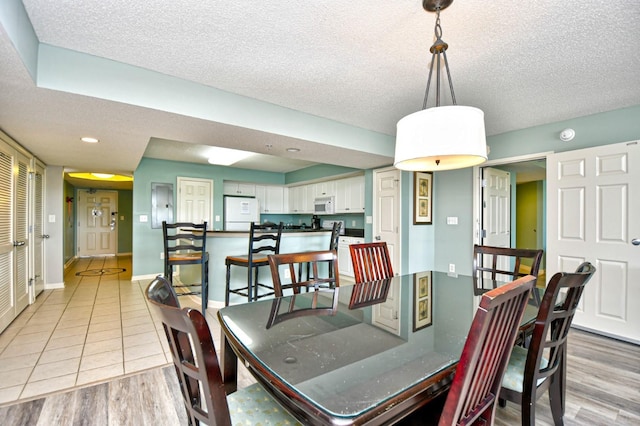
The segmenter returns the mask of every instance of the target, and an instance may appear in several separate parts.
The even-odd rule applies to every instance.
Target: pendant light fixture
[[[422,110],[402,118],[397,124],[394,166],[399,169],[415,171],[431,171],[448,170],[473,166],[487,161],[487,150],[483,111],[475,107],[457,106],[446,54],[448,46],[442,39],[442,30],[440,24],[440,12],[450,5],[454,0],[423,0],[423,8],[427,11],[436,13],[437,17],[434,31],[436,40],[431,47],[432,58]],[[445,68],[453,105],[440,107],[441,63]],[[426,108],[435,66],[435,107]]]

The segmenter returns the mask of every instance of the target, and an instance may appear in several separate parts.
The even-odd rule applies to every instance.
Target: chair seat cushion
[[[279,426],[302,425],[283,408],[258,384],[254,384],[245,388],[239,389],[235,392],[228,395],[227,398],[232,425],[251,426],[268,425]]]
[[[508,389],[521,393],[523,392],[523,385],[525,367],[528,349],[521,346],[515,346],[512,350],[502,383],[502,387]],[[541,361],[541,367],[544,368],[548,365],[548,360],[544,356]],[[538,379],[537,387],[538,386],[547,378]]]
[[[248,255],[237,255],[235,256],[227,256],[226,260],[226,264],[244,265],[248,264]],[[254,255],[251,262],[255,265],[260,264],[268,264],[268,256]]]
[[[202,258],[202,254],[197,252],[192,253],[180,253],[172,254],[168,259],[169,262],[176,262],[193,261],[199,263],[201,258]],[[205,261],[208,261],[208,253],[204,254]]]

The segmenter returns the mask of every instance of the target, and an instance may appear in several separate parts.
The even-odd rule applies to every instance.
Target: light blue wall
[[[579,149],[596,146],[636,140],[640,140],[640,105],[632,107],[583,117],[507,133],[490,137],[487,142],[491,149],[490,160],[554,151],[559,152]],[[447,271],[449,263],[456,263],[457,273],[470,274],[472,263],[473,226],[473,195],[472,168],[434,173],[434,221],[435,239],[433,244],[424,244],[424,256],[429,256],[429,252],[435,253],[435,270]],[[575,140],[568,142],[561,142],[558,137],[559,132],[568,126],[576,131]],[[447,216],[458,216],[459,222],[458,226],[445,224]]]
[[[133,222],[132,226],[133,240],[133,276],[154,274],[162,272],[162,261],[159,256],[163,248],[162,243],[162,229],[151,229],[151,222],[141,223],[139,219],[141,215],[147,215],[150,221],[151,215],[151,182],[170,183],[174,185],[174,196],[177,189],[177,177],[188,177],[210,179],[214,180],[214,216],[223,216],[223,180],[229,180],[251,182],[259,182],[264,184],[285,185],[285,174],[242,169],[230,167],[159,160],[144,158],[134,173],[133,200]],[[349,228],[352,220],[356,220],[361,228],[364,224],[362,215],[335,215],[326,219],[340,219],[345,220]],[[291,215],[262,215],[267,220],[298,223],[298,218]],[[324,171],[325,175],[319,175],[317,170],[313,173],[317,177],[357,170],[351,169],[330,167],[318,169]],[[222,228],[222,223],[213,223],[212,229]],[[303,218],[310,226],[310,214]]]

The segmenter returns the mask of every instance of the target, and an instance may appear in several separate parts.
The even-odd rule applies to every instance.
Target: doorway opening
[[[516,248],[543,249],[544,253],[540,269],[541,283],[546,283],[544,274],[546,262],[546,153],[537,155],[495,160],[474,168],[474,180],[475,184],[474,197],[474,240],[477,244]]]

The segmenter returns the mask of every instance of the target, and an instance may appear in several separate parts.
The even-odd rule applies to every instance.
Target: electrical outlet
[[[449,272],[451,273],[455,273],[455,264],[449,264]]]

